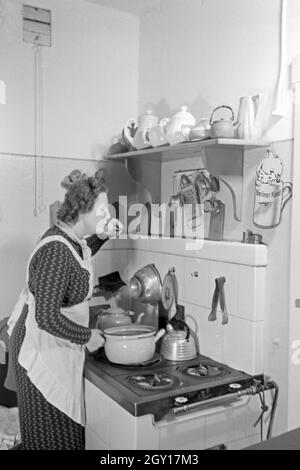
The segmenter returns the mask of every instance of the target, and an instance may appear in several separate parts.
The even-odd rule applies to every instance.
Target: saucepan
[[[117,364],[127,365],[138,364],[149,360],[154,356],[156,343],[165,333],[164,329],[159,330],[156,334],[155,328],[147,325],[129,325],[127,326],[119,326],[105,329],[103,333],[105,340],[104,350],[108,360]]]

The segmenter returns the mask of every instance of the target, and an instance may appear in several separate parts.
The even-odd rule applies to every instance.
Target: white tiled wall
[[[170,267],[175,267],[179,288],[179,302],[185,306],[186,319],[192,330],[199,346],[200,353],[239,369],[252,374],[264,372],[263,355],[263,335],[265,304],[265,266],[266,254],[261,247],[241,245],[228,246],[227,255],[220,251],[220,244],[217,248],[221,254],[222,261],[216,261],[216,252],[209,243],[209,250],[205,250],[195,253],[181,250],[180,244],[176,243],[176,250],[171,254],[170,243],[155,241],[144,240],[135,242],[131,245],[125,243],[115,242],[111,245],[105,245],[96,259],[96,269],[97,275],[102,275],[114,270],[118,270],[124,280],[128,280],[136,270],[149,263],[154,263],[159,271],[162,279]],[[225,276],[225,291],[226,303],[229,316],[229,322],[226,326],[221,324],[222,316],[219,308],[217,314],[217,319],[214,323],[208,321],[215,284],[215,278]],[[245,257],[244,248],[248,252]],[[239,250],[241,262],[239,265]],[[263,257],[258,255],[263,252]],[[210,261],[209,256],[214,257]],[[250,249],[254,251],[249,254]]]

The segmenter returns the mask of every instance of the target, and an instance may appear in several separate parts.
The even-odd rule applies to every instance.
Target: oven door
[[[211,407],[203,402],[198,408],[177,414],[176,415],[172,409],[161,421],[153,423],[159,435],[159,449],[188,450],[198,450],[205,449],[222,444],[226,444],[226,448],[241,448],[246,446],[248,442],[253,443],[252,437],[255,433],[254,443],[258,441],[258,429],[254,430],[249,428],[247,424],[247,409],[251,399],[250,397],[237,398],[232,401],[227,400],[214,403]]]

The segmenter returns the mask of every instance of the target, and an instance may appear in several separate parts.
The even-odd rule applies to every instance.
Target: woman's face
[[[103,192],[99,194],[96,200],[92,211],[84,215],[86,229],[88,234],[95,234],[95,233],[99,234],[103,233],[104,228],[110,219],[111,218],[108,207],[108,202],[107,193]]]

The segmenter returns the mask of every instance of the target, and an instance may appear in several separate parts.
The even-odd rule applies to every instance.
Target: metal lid
[[[171,312],[171,306],[175,303],[177,307],[178,289],[178,284],[177,279],[175,273],[175,268],[171,268],[165,276],[162,285],[162,291],[161,298],[163,306],[165,310],[169,311],[168,319],[170,320],[176,313],[177,311]]]

